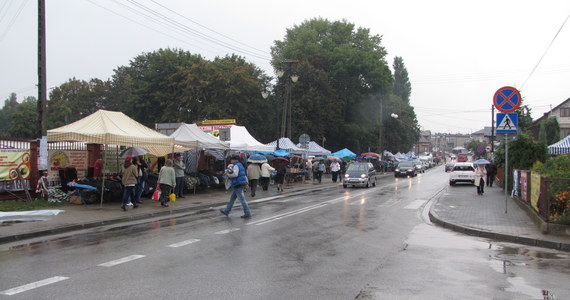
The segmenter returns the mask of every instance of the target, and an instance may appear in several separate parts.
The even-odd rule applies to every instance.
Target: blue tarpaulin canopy
[[[341,158],[347,160],[349,160],[356,157],[357,155],[353,152],[346,148],[343,149],[338,151],[331,154],[331,156],[333,156]]]

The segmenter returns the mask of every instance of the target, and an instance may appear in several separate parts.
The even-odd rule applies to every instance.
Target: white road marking
[[[233,229],[229,229],[216,232],[213,234],[225,234],[240,230],[239,228],[231,228]]]
[[[176,243],[167,246],[170,247],[175,248],[184,246],[197,242],[201,241],[198,239],[190,239],[188,240]]]
[[[423,204],[427,202],[427,200],[416,200],[414,201],[408,205],[403,208],[407,209],[416,209],[420,208]]]
[[[253,222],[247,224],[249,225],[261,225],[275,221],[288,217],[306,212],[315,209],[323,207],[327,205],[328,204],[318,204],[320,205],[316,205],[309,207],[305,208],[282,214],[271,217]]]
[[[115,260],[97,265],[99,266],[106,267],[110,267],[124,263],[135,260],[141,258],[145,257],[145,255],[132,255],[130,256],[129,256]]]
[[[50,284],[69,279],[69,277],[58,276],[54,276],[56,277],[53,277],[42,280],[24,285],[10,289],[0,292],[0,294],[6,295],[10,296],[13,295],[33,289]]]

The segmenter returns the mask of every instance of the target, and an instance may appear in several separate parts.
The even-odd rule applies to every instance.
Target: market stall
[[[48,142],[63,141],[77,141],[97,144],[148,147],[174,147],[174,138],[165,135],[155,131],[135,121],[121,112],[103,110],[98,111],[75,122],[53,129],[47,131],[47,136]],[[101,207],[103,200],[104,192],[106,187],[105,182],[105,177],[102,177],[101,188]],[[106,163],[106,157],[104,154],[103,161],[103,170]]]

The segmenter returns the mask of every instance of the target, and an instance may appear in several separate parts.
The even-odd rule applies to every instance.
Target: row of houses
[[[431,131],[427,130],[421,132],[420,139],[416,147],[419,153],[425,152],[446,153],[451,153],[451,150],[456,147],[465,147],[472,141],[477,140],[486,143],[491,143],[492,127],[490,126],[469,134],[460,134],[436,133],[432,135]],[[570,135],[570,98],[564,101],[540,117],[534,120],[529,130],[534,140],[539,140],[540,123],[550,117],[556,118],[558,122],[560,130],[559,140],[560,140]]]

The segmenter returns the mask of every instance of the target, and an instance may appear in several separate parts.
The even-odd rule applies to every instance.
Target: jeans
[[[225,210],[226,214],[229,214],[233,206],[236,199],[237,198],[239,198],[239,200],[242,206],[244,213],[245,216],[250,216],[251,212],[247,202],[245,198],[244,191],[244,186],[239,186],[241,187],[236,187],[232,188],[232,193],[230,197],[230,200],[227,205]]]
[[[479,185],[477,187],[477,192],[480,196],[481,195],[484,193],[484,189],[485,183],[483,179],[483,178],[478,179],[480,180]]]
[[[170,185],[164,184],[160,184],[161,195],[160,200],[161,204],[168,204],[170,200],[169,201],[169,196],[171,193],[172,188]]]
[[[124,205],[125,205],[131,202],[129,202],[129,198],[132,196],[134,200],[134,193],[135,186],[125,186],[123,190],[122,203]]]
[[[249,185],[251,192],[252,197],[254,197],[256,193],[256,189],[258,184],[258,179],[249,179]]]
[[[137,203],[142,203],[141,201],[141,197],[144,191],[145,185],[146,184],[142,179],[142,175],[138,180],[139,183],[135,186],[134,197],[134,202]]]
[[[261,177],[259,180],[263,190],[266,191],[268,190],[269,183],[270,179],[270,177]]]
[[[175,193],[177,197],[182,197],[184,193],[184,177],[176,177],[176,186],[174,192]]]

